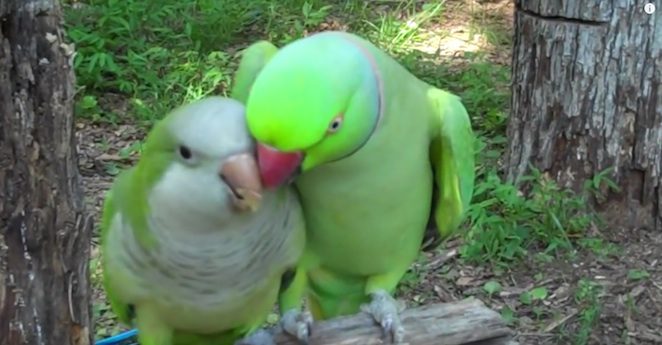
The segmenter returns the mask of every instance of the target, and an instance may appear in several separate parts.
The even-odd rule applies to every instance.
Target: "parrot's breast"
[[[308,242],[311,248],[322,260],[324,265],[344,273],[367,276],[386,272],[396,265],[415,259],[418,254],[430,212],[432,184],[432,174],[426,147],[419,147],[406,154],[382,158],[380,162],[366,162],[353,164],[341,161],[301,176],[298,185],[305,212]]]
[[[288,191],[285,202],[279,201],[278,195],[266,194],[262,206],[253,216],[244,218],[230,225],[216,229],[194,229],[210,224],[201,220],[173,218],[168,210],[160,210],[157,203],[150,204],[152,212],[149,216],[150,230],[159,244],[153,248],[145,249],[136,240],[133,229],[120,214],[116,215],[111,225],[105,258],[112,284],[113,272],[117,272],[117,281],[114,288],[125,302],[138,305],[145,304],[158,309],[173,328],[187,331],[209,333],[241,326],[270,311],[276,299],[282,272],[294,265],[301,251],[295,244],[302,241],[303,228],[298,200]]]
[[[364,146],[349,157],[319,166],[301,175],[297,182],[305,214],[309,246],[320,258],[324,266],[333,271],[365,277],[388,272],[397,267],[409,265],[418,255],[431,210],[433,178],[432,167],[429,157],[430,133],[428,120],[433,109],[428,105],[423,85],[402,68],[381,58],[380,70],[385,82],[384,95],[384,115],[378,128]]]

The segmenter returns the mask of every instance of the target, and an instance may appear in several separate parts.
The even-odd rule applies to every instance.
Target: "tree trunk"
[[[662,229],[662,104],[662,7],[652,14],[644,12],[644,2],[632,0],[586,0],[568,1],[516,0],[515,39],[513,55],[513,110],[508,127],[509,149],[506,160],[507,178],[515,182],[526,173],[529,163],[548,174],[562,185],[579,191],[585,181],[609,168],[614,169],[606,175],[620,187],[619,191],[603,191],[604,198],[592,200],[609,221],[618,226]]]
[[[89,218],[85,216],[82,192],[76,160],[73,118],[74,75],[72,69],[72,46],[64,43],[61,25],[61,10],[57,0],[0,0],[0,345],[30,344],[87,345],[91,343],[91,323],[90,290],[88,278],[89,243],[91,232]]]

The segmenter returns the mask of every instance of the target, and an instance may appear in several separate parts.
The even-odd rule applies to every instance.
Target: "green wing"
[[[104,261],[102,261],[103,273],[103,283],[107,298],[113,311],[121,322],[127,325],[131,325],[133,317],[133,308],[128,304],[121,301],[116,295],[110,283],[109,270]],[[101,222],[101,236],[102,252],[106,252],[107,237],[110,230],[112,220],[118,211],[119,211],[114,202],[115,195],[114,194],[115,188],[112,188],[106,195],[103,206],[103,210]]]
[[[259,41],[246,48],[241,54],[242,56],[235,76],[233,86],[230,95],[230,97],[245,104],[252,86],[257,76],[266,64],[278,50],[276,46],[267,41]]]
[[[434,137],[430,149],[430,157],[435,173],[435,184],[438,189],[437,201],[434,212],[435,221],[441,238],[446,238],[456,230],[464,219],[474,191],[475,167],[474,135],[468,114],[459,97],[443,90],[432,88],[427,92],[430,102],[437,111],[438,118],[434,123],[438,124],[438,135]]]
[[[147,221],[145,215],[148,211],[144,188],[139,188],[137,179],[138,169],[134,167],[121,173],[115,180],[112,187],[107,193],[104,202],[101,223],[101,234],[102,254],[113,249],[107,247],[107,238],[110,231],[113,219],[118,212],[132,225],[137,241],[145,248],[151,248],[157,245],[155,238],[147,229]],[[122,276],[121,272],[110,272],[104,261],[102,262],[103,272],[103,282],[107,297],[112,309],[121,321],[128,325],[132,324],[134,317],[134,307],[117,297],[115,289],[110,283],[111,275],[115,278]],[[132,286],[128,283],[124,288],[131,290]]]

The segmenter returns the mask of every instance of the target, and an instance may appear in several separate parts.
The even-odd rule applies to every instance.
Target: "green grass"
[[[532,252],[535,253],[535,258],[548,263],[562,253],[573,254],[571,250],[577,245],[590,249],[599,255],[612,254],[616,249],[599,239],[590,237],[587,233],[591,226],[597,226],[602,223],[589,206],[587,197],[591,195],[588,187],[586,193],[579,195],[561,187],[532,168],[532,174],[524,179],[531,186],[531,191],[525,195],[512,184],[504,182],[495,169],[486,170],[482,179],[478,180],[474,196],[474,202],[469,212],[469,228],[461,254],[466,259],[477,263],[486,262],[506,266]]]
[[[211,94],[223,94],[231,82],[236,49],[257,38],[267,38],[280,42],[297,37],[310,26],[319,24],[326,16],[325,8],[301,1],[259,1],[241,2],[226,0],[174,1],[140,0],[91,0],[76,8],[69,7],[66,11],[66,24],[69,37],[75,42],[77,49],[75,64],[80,96],[76,108],[79,116],[101,121],[115,122],[127,116],[134,120],[150,123],[158,119],[175,106]],[[116,104],[109,104],[103,100],[109,94],[121,94],[129,103],[129,114],[116,113]],[[277,32],[281,34],[263,36],[263,32]],[[277,28],[294,28],[294,33]],[[254,32],[256,27],[263,30]]]
[[[417,39],[418,31],[406,24],[413,23],[417,27],[437,17],[442,7],[441,3],[431,6],[426,4],[418,12],[414,1],[399,4],[391,11],[373,13],[362,1],[341,1],[327,6],[321,1],[279,0],[260,0],[245,2],[230,0],[165,1],[149,0],[91,0],[84,2],[74,2],[65,0],[66,27],[69,37],[76,45],[75,69],[78,81],[79,93],[76,110],[79,117],[114,123],[130,119],[147,124],[159,119],[168,111],[177,105],[211,94],[225,94],[231,82],[237,59],[237,51],[256,39],[267,39],[279,45],[283,45],[314,29],[333,12],[343,15],[349,12],[359,14],[342,21],[348,23],[350,29],[362,32],[368,37],[384,44],[389,50],[402,51],[406,44]],[[108,101],[108,94],[120,94],[128,104],[128,115],[118,112],[118,105]],[[410,13],[401,19],[395,17],[396,13]]]
[[[474,2],[468,5],[468,11],[470,15],[469,26],[469,31],[471,35],[482,35],[486,41],[496,46],[510,45],[511,39],[511,34],[508,32],[503,30],[503,26],[501,18],[505,13],[504,11],[489,11],[477,6]]]
[[[590,337],[593,329],[595,325],[599,320],[601,310],[600,295],[602,288],[600,285],[593,281],[585,279],[581,279],[578,283],[577,290],[575,294],[575,300],[582,307],[578,313],[579,321],[579,325],[578,329],[565,332],[565,340],[574,345],[585,345],[589,343]]]
[[[89,0],[81,2],[64,0],[68,36],[76,45],[75,69],[78,85],[75,111],[79,118],[111,125],[129,122],[148,127],[174,107],[210,94],[225,95],[231,84],[240,49],[259,39],[267,39],[281,46],[325,25],[335,30],[339,26],[360,34],[390,53],[408,69],[425,81],[460,95],[471,117],[479,139],[477,143],[478,163],[476,188],[473,205],[469,211],[461,254],[461,259],[471,262],[505,267],[532,252],[542,261],[562,252],[572,253],[572,249],[579,245],[604,254],[613,251],[606,242],[586,236],[586,230],[598,221],[587,206],[585,198],[562,188],[535,171],[527,178],[532,190],[525,195],[501,177],[498,165],[507,141],[505,134],[510,97],[510,71],[508,67],[491,63],[483,53],[467,53],[462,59],[467,62],[460,68],[438,63],[435,58],[411,48],[432,35],[441,34],[442,15],[446,9],[445,2],[395,1],[388,2],[351,0],[339,1],[264,0],[245,1],[223,0]],[[484,35],[488,42],[509,49],[511,35],[495,22],[492,14],[471,10],[469,26],[473,33]],[[601,174],[587,184],[587,189],[595,195],[614,186]],[[113,316],[104,301],[99,301],[94,310],[97,318],[111,320]],[[97,336],[101,337],[117,331],[115,324],[106,322],[99,327]],[[542,290],[537,290],[524,297],[534,300],[544,298]],[[484,288],[491,295],[501,287],[491,284]],[[585,315],[587,328],[593,321],[590,310]],[[107,171],[114,175],[119,167],[109,164]],[[94,269],[93,280],[99,285],[99,273]],[[642,280],[643,275],[632,274]]]

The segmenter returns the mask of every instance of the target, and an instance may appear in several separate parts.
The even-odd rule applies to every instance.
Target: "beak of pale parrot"
[[[220,177],[226,184],[230,190],[231,198],[234,207],[239,211],[243,212],[247,211],[254,212],[258,209],[262,199],[262,187],[257,163],[253,155],[249,153],[240,153],[227,158],[222,165],[220,172]]]
[[[266,145],[258,143],[257,150],[258,164],[262,181],[266,188],[274,188],[290,182],[293,178],[300,170],[300,166],[304,156],[302,152],[298,151],[290,152],[283,152]]]

